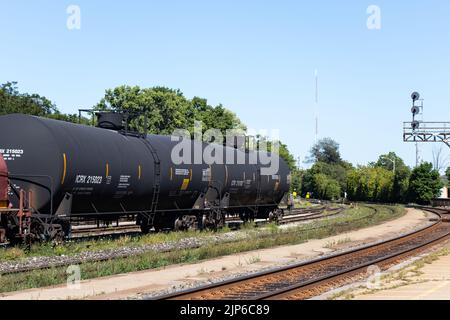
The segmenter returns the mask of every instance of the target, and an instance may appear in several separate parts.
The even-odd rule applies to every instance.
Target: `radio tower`
[[[315,143],[317,143],[318,139],[318,101],[318,72],[316,68],[315,73]]]

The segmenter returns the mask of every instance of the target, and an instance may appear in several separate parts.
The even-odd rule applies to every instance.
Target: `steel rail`
[[[437,221],[426,227],[393,238],[328,256],[297,264],[258,273],[196,288],[154,298],[156,299],[180,299],[184,300],[193,299],[230,299],[230,296],[234,297],[254,300],[261,299],[277,298],[284,294],[303,287],[314,287],[319,283],[338,277],[342,277],[350,273],[381,261],[386,261],[412,252],[443,240],[450,236],[450,226],[443,235],[396,252],[392,254],[385,255],[376,259],[371,259],[363,264],[348,268],[343,268],[337,271],[305,281],[289,284],[291,282],[289,273],[297,271],[300,276],[302,270],[323,264],[335,260],[337,262],[342,258],[365,253],[370,258],[371,250],[376,253],[376,251],[384,248],[384,252],[389,250],[394,245],[400,246],[408,244],[408,240],[413,241],[430,234],[439,227],[444,224],[441,213],[429,208],[421,208],[432,212],[438,216]],[[268,277],[272,277],[273,283],[268,282],[264,283]],[[280,283],[284,280],[288,285],[280,287]],[[270,287],[274,288],[268,292],[263,291]],[[260,284],[254,284],[260,280]],[[238,292],[244,287],[244,291]],[[364,259],[363,254],[360,258]],[[233,290],[236,290],[233,295]]]
[[[68,239],[79,240],[84,238],[105,237],[112,235],[116,236],[122,234],[140,234],[140,227],[136,225],[128,224],[129,225],[90,227],[72,229],[71,234],[73,235]],[[288,224],[297,222],[317,220],[318,219],[331,217],[342,213],[344,208],[340,207],[336,208],[320,207],[322,208],[294,209],[289,213],[284,215],[281,220],[278,221],[279,224]],[[241,223],[242,221],[238,218],[231,217],[226,220],[226,223]],[[258,227],[270,223],[270,221],[267,220],[263,221],[256,221],[255,223]],[[329,212],[329,215],[324,213]]]
[[[34,270],[39,270],[52,268],[57,267],[61,267],[74,264],[80,264],[84,262],[100,262],[109,260],[114,259],[125,258],[136,255],[132,253],[128,254],[121,254],[115,255],[113,252],[105,257],[95,258],[85,260],[85,258],[76,258],[70,259],[69,258],[70,262],[60,262],[56,261],[46,264],[38,266],[34,266],[30,267],[28,266],[24,267],[20,267],[5,271],[0,272],[0,275],[13,274],[28,272]],[[99,235],[99,237],[104,236],[119,236],[127,233],[124,232],[123,234],[118,233],[114,234],[104,235]],[[84,239],[80,237],[78,238],[72,238],[76,241],[81,241]],[[98,236],[89,235],[84,238],[93,238]],[[344,209],[340,207],[341,211],[333,214],[333,215],[338,214]],[[196,246],[189,249],[195,249],[201,246]],[[332,214],[325,216],[326,217],[332,216]],[[125,228],[128,226],[122,226]],[[167,253],[172,250],[168,250]]]

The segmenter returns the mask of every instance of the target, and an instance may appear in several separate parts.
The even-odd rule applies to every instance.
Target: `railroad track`
[[[437,215],[437,219],[432,225],[410,233],[391,239],[330,256],[291,266],[264,272],[198,288],[158,297],[155,299],[206,300],[237,300],[292,299],[297,300],[311,298],[331,289],[353,281],[357,277],[361,278],[365,277],[367,268],[376,264],[382,271],[404,259],[422,252],[426,249],[450,238],[450,224],[448,220],[448,211],[426,208],[421,208]],[[377,209],[372,207],[375,213]]]
[[[46,257],[42,260],[28,261],[28,263],[16,265],[14,263],[7,266],[2,266],[0,263],[0,275],[5,274],[10,274],[21,273],[39,269],[46,269],[54,267],[59,267],[83,263],[86,262],[99,262],[114,259],[124,258],[145,253],[149,251],[158,250],[161,252],[168,252],[172,250],[176,250],[177,246],[176,244],[174,249],[169,246],[158,249],[151,245],[140,247],[121,248],[108,250],[104,250],[99,252],[93,252],[91,256],[89,254],[78,256],[65,256],[61,257],[57,256]],[[295,214],[287,215],[287,217],[297,219],[300,221],[311,219],[317,219],[324,216],[329,217],[341,213],[345,208],[332,208],[326,211],[326,215],[321,214],[317,209],[311,212],[294,215]],[[189,243],[182,247],[184,249],[195,249],[205,244],[201,241]],[[120,236],[124,234],[117,233],[111,236]],[[130,226],[124,225],[123,230]],[[85,227],[81,230],[89,229],[89,227]],[[293,213],[298,211],[292,210]],[[95,238],[94,236],[90,236],[91,238]]]
[[[72,229],[71,239],[77,239],[87,237],[103,236],[114,235],[121,235],[130,233],[140,233],[140,227],[132,223],[128,223],[130,224],[125,224],[117,226],[92,227],[87,227]]]
[[[82,227],[73,229],[70,239],[78,240],[87,238],[91,239],[106,236],[137,235],[141,234],[140,227],[132,223],[127,223],[119,226],[91,227]],[[278,224],[286,224],[304,221],[314,220],[326,217],[330,217],[341,213],[345,209],[342,207],[329,208],[328,206],[321,206],[321,207],[301,209],[294,209],[290,212],[286,213],[280,221],[278,221]],[[234,226],[232,227],[238,229],[242,222],[239,218],[233,217],[228,217],[226,223]],[[259,227],[271,222],[267,221],[260,220],[255,221],[255,225]]]
[[[338,207],[334,208],[325,208],[320,211],[310,213],[296,214],[294,213],[285,215],[281,221],[280,220],[279,224],[285,224],[297,222],[315,220],[323,218],[331,217],[342,213],[345,209],[345,207]]]

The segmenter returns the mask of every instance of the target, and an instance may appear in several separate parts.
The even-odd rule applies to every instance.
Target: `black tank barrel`
[[[170,136],[149,135],[145,138],[140,135],[124,134],[120,131],[123,125],[120,115],[105,115],[98,117],[103,128],[93,127],[20,114],[0,116],[0,151],[7,165],[12,186],[9,196],[13,206],[18,204],[17,194],[22,189],[33,192],[33,207],[43,213],[55,213],[66,195],[70,194],[72,198],[71,215],[91,215],[136,213],[150,210],[153,205],[155,189],[160,191],[156,210],[167,212],[192,209],[200,194],[207,192],[212,185],[216,186],[220,197],[230,193],[230,207],[246,207],[258,204],[276,205],[289,189],[290,179],[289,169],[284,161],[280,159],[278,174],[264,176],[260,174],[262,165],[256,164],[184,164],[176,165],[172,159],[172,151],[178,142],[172,140]],[[199,142],[191,142],[193,149],[200,144],[200,150],[204,151],[206,145]],[[232,149],[224,146],[224,150]],[[244,155],[248,158],[252,153]],[[233,150],[238,153],[243,151]]]

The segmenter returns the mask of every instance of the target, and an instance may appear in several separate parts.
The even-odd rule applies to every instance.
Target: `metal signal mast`
[[[417,147],[418,143],[429,142],[440,142],[444,143],[450,148],[450,122],[426,122],[417,118],[423,111],[423,100],[420,99],[420,93],[415,92],[411,95],[412,101],[412,105],[411,112],[413,116],[412,122],[404,122],[403,127],[403,138],[404,142],[412,142],[416,143],[416,165],[418,165],[418,155],[419,153]]]

